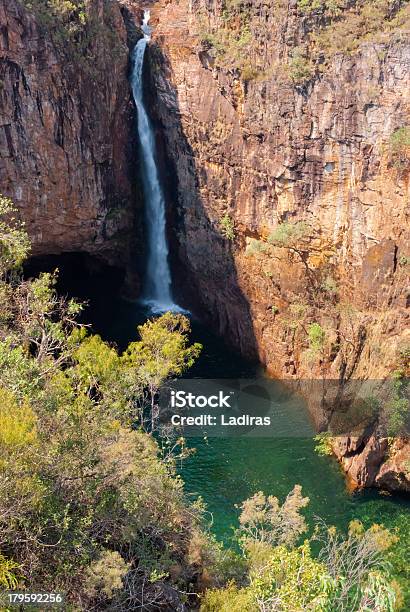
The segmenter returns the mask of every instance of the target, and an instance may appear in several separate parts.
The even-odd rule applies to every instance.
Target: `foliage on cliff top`
[[[208,50],[213,54],[215,63],[219,67],[239,72],[243,80],[248,81],[256,78],[259,74],[259,67],[253,62],[252,52],[253,40],[250,28],[252,17],[252,5],[245,0],[225,0],[223,5],[218,23],[213,24],[206,10],[200,10],[198,14],[199,26],[199,35],[203,42],[208,46]]]
[[[86,24],[88,19],[87,6],[85,0],[23,0],[26,7],[37,15],[42,25],[52,28],[61,28],[67,36],[72,36],[80,31]]]
[[[310,61],[310,73],[313,74],[314,70],[323,71],[331,58],[338,53],[350,55],[358,51],[364,42],[387,42],[393,35],[402,33],[410,28],[410,0],[298,0],[298,7],[301,15],[307,19],[308,32],[301,47],[304,51],[299,54]],[[299,82],[304,82],[302,77]]]
[[[246,80],[269,78],[274,72],[277,78],[287,78],[297,85],[302,85],[314,77],[315,73],[323,71],[333,56],[338,53],[350,55],[356,52],[365,41],[385,42],[394,34],[410,29],[410,5],[408,0],[298,0],[297,7],[302,25],[297,33],[292,25],[288,29],[289,9],[287,0],[272,0],[262,7],[243,0],[225,0],[221,8],[213,3],[208,5],[198,1],[194,7],[199,21],[199,34],[215,61],[215,65],[226,70],[236,70]],[[289,29],[294,33],[292,37],[286,37],[287,59],[283,60],[280,52],[278,57],[270,57],[269,48],[274,45],[275,37],[282,38]],[[275,17],[273,28],[277,28],[275,36],[271,37],[272,23],[267,21],[269,14]]]
[[[361,0],[357,1],[341,0],[334,2],[328,0],[320,3],[319,15],[311,11],[311,33],[307,41],[313,54],[324,54],[325,59],[329,59],[336,53],[352,54],[358,50],[364,42],[380,42],[387,41],[392,34],[410,28],[410,8],[408,0],[404,0],[397,2],[393,0]]]
[[[103,71],[106,61],[115,60],[124,50],[123,45],[116,31],[113,19],[113,4],[107,0],[104,0],[99,8],[95,2],[88,2],[84,0],[22,0],[26,7],[35,14],[40,25],[48,31],[57,49],[66,56],[68,60],[78,65],[97,80],[103,78]]]

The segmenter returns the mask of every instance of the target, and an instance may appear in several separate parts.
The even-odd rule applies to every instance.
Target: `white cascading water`
[[[143,303],[149,307],[152,312],[177,311],[181,310],[173,301],[171,289],[171,276],[168,258],[168,247],[166,233],[165,201],[159,180],[158,171],[155,159],[155,141],[152,126],[144,106],[142,75],[145,50],[151,34],[151,28],[149,27],[150,11],[145,10],[142,26],[144,36],[137,43],[132,54],[133,66],[131,81],[133,95],[137,109],[138,132],[140,145],[142,168],[142,175],[145,200],[147,241],[147,259],[145,283],[143,294]]]

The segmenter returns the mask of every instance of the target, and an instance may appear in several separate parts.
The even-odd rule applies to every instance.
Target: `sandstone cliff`
[[[319,428],[332,422],[334,404],[347,405],[360,388],[354,380],[380,380],[391,373],[408,375],[409,335],[408,327],[410,102],[409,2],[401,1],[372,3],[368,0],[308,3],[297,0],[162,0],[151,3],[155,31],[149,54],[150,100],[158,135],[160,161],[169,196],[170,239],[175,277],[186,281],[178,287],[181,297],[245,354],[260,357],[273,375],[299,382]],[[139,35],[134,23],[141,19],[141,3],[92,1],[86,15],[78,12],[62,32],[37,11],[30,12],[22,0],[0,0],[1,47],[0,134],[0,188],[18,204],[33,242],[33,255],[83,251],[125,268],[141,249],[133,128],[134,113],[128,81],[129,49]],[[409,489],[409,445],[403,437],[392,445],[378,429],[380,423],[330,441],[354,484]],[[395,401],[399,407],[402,397],[390,398],[376,387],[380,410]],[[319,392],[311,380],[337,380]],[[362,401],[370,406],[371,393]]]
[[[197,307],[226,338],[250,356],[256,353],[274,375],[292,379],[335,379],[339,390],[353,379],[382,379],[393,371],[408,375],[409,333],[408,324],[410,117],[410,80],[409,9],[406,2],[395,2],[375,13],[368,2],[345,2],[341,13],[302,10],[298,1],[263,0],[236,2],[213,0],[154,2],[155,39],[150,51],[151,97],[159,134],[165,149],[164,166],[168,165],[168,187],[173,196],[173,250],[177,253],[174,264],[188,281],[180,289],[188,303]],[[409,489],[409,446],[404,439],[387,463],[387,438],[368,432],[334,441],[334,447],[351,479],[359,484]],[[323,396],[309,401],[318,426],[328,419],[332,401]]]
[[[138,252],[138,227],[136,215],[135,160],[133,134],[134,111],[128,80],[129,51],[126,24],[128,18],[128,36],[132,36],[132,22],[118,3],[108,3],[98,0],[90,4],[87,13],[69,14],[67,23],[47,14],[47,3],[26,3],[22,0],[0,0],[1,35],[0,40],[0,191],[12,198],[20,210],[33,244],[32,255],[45,255],[76,251],[93,254],[105,261],[125,269],[129,264],[131,251]]]

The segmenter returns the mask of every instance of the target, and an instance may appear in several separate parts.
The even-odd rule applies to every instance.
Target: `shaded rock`
[[[136,214],[138,195],[135,186],[135,143],[133,137],[134,111],[128,79],[129,50],[127,44],[127,32],[118,3],[106,5],[100,0],[89,6],[96,16],[98,27],[91,37],[87,51],[93,59],[71,53],[69,45],[57,45],[47,28],[17,0],[0,0],[0,20],[3,35],[0,39],[0,191],[13,199],[20,211],[33,244],[32,253],[38,255],[80,251],[96,254],[108,262],[126,268],[140,250]]]

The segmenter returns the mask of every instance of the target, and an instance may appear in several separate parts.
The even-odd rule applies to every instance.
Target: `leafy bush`
[[[240,70],[241,72],[241,77],[243,81],[248,82],[256,79],[262,75],[262,71],[258,68],[250,63],[244,63]]]
[[[309,347],[311,351],[316,352],[322,350],[326,339],[326,334],[321,325],[315,322],[308,326],[308,331]]]
[[[295,223],[286,222],[280,223],[274,231],[268,236],[268,242],[276,246],[283,247],[291,247],[296,245],[305,239],[309,236],[310,228],[308,224],[304,221],[299,221]]]
[[[294,83],[301,85],[310,79],[311,79],[314,74],[314,67],[307,53],[301,47],[297,47],[292,50],[290,58],[287,65],[287,72]]]
[[[245,549],[253,542],[262,542],[271,545],[279,545],[294,546],[300,537],[307,529],[306,523],[299,511],[309,503],[309,498],[303,498],[300,485],[295,485],[294,489],[288,494],[282,506],[276,497],[270,496],[266,497],[261,491],[241,504],[241,513],[239,518],[240,528],[238,532],[239,540]]]
[[[392,381],[390,398],[386,403],[384,407],[384,411],[387,421],[387,432],[389,436],[396,436],[408,432],[410,421],[409,387],[410,383],[410,349],[406,347],[401,349],[399,356],[399,367],[392,374]]]
[[[263,241],[255,239],[256,238],[250,238],[246,247],[245,253],[248,257],[249,256],[266,252],[267,246]]]
[[[332,276],[328,275],[323,282],[321,286],[321,289],[327,293],[331,295],[335,295],[338,293],[338,289],[337,284],[335,280]]]
[[[403,126],[392,133],[389,143],[390,155],[390,160],[394,167],[401,171],[404,171],[410,168],[410,126]]]
[[[220,222],[220,228],[222,236],[231,241],[235,240],[235,227],[233,219],[227,214],[229,213],[225,213]]]
[[[298,540],[306,530],[306,524],[300,512],[308,503],[308,499],[302,496],[300,487],[296,486],[281,506],[276,498],[259,493],[243,503],[241,507],[239,538],[242,551],[247,563],[247,574],[237,583],[229,581],[223,589],[209,589],[202,598],[201,612],[240,611],[245,610],[251,612],[280,610],[298,612],[306,610],[320,610],[332,612],[374,610],[394,612],[397,594],[391,581],[391,566],[386,560],[386,552],[397,543],[397,538],[381,526],[374,525],[366,531],[360,522],[352,520],[347,536],[341,536],[334,527],[328,528],[319,521],[311,539],[299,544]],[[319,547],[319,553],[314,557],[311,544]]]
[[[102,12],[96,3],[83,0],[23,0],[26,7],[34,12],[41,26],[47,30],[60,53],[65,55],[70,63],[73,62],[84,70],[90,76],[97,81],[104,77],[104,66],[107,61],[112,62],[122,53],[127,51],[115,30],[112,18],[113,5],[105,0],[102,4]]]
[[[341,11],[347,8],[350,0],[298,0],[298,8],[304,13],[308,14],[312,13],[316,11],[320,12],[324,12],[330,15],[335,16],[340,15]]]
[[[390,387],[390,396],[384,405],[384,414],[386,419],[387,429],[387,434],[391,436],[396,436],[404,433],[408,430],[410,415],[409,395],[410,371],[410,349],[406,344],[398,350],[397,361],[397,367],[392,373],[392,378]]]
[[[114,595],[115,591],[123,588],[123,578],[127,573],[130,567],[117,551],[104,551],[98,559],[92,562],[87,572],[86,589],[91,598],[97,597],[99,593],[103,593],[108,599],[112,599]]]
[[[16,587],[18,583],[18,578],[17,580],[16,573],[19,568],[18,564],[11,560],[6,558],[3,554],[0,553],[0,587],[4,589],[12,589]]]
[[[38,17],[43,26],[54,28],[64,28],[64,32],[68,35],[73,35],[78,32],[80,28],[86,24],[89,16],[87,12],[87,8],[85,0],[23,0],[26,7],[34,12]]]
[[[316,434],[315,439],[316,444],[315,446],[315,450],[319,455],[324,456],[330,456],[333,454],[332,445],[332,440],[331,435],[325,432],[325,433]]]
[[[13,269],[18,269],[26,258],[30,249],[30,244],[26,233],[24,230],[24,225],[18,222],[16,218],[17,211],[10,199],[0,195],[0,278]]]

